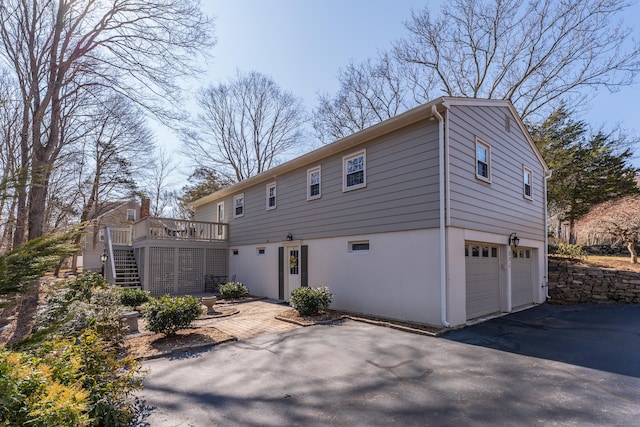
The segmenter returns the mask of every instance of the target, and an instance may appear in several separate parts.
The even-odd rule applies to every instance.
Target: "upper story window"
[[[311,200],[316,199],[321,197],[321,167],[319,166],[314,168],[307,170],[307,200]]]
[[[267,185],[266,190],[266,209],[268,210],[277,208],[276,207],[276,183],[272,183]]]
[[[524,167],[523,170],[523,196],[528,199],[532,199],[532,171],[528,168]]]
[[[476,139],[476,177],[483,180],[490,182],[491,176],[490,167],[491,169],[491,153],[490,146],[479,139]]]
[[[355,189],[366,187],[366,151],[363,150],[351,155],[343,157],[343,191],[347,191]]]
[[[224,202],[219,202],[217,205],[217,222],[222,223],[224,222]]]
[[[136,221],[136,210],[134,209],[127,209],[127,220],[130,221]]]
[[[236,218],[244,216],[244,193],[234,196],[234,218]]]

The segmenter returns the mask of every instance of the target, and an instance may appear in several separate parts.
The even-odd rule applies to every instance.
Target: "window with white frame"
[[[224,222],[224,201],[217,203],[217,220],[218,224],[216,228],[216,233],[218,238],[221,239],[224,237],[224,226],[222,225]]]
[[[219,202],[217,205],[217,222],[222,223],[224,222],[224,202]]]
[[[351,253],[368,253],[370,250],[370,244],[368,240],[364,241],[352,241],[348,242],[348,252]]]
[[[317,199],[321,197],[321,168],[322,167],[318,166],[307,170],[307,200]]]
[[[523,170],[523,196],[528,199],[532,200],[532,171],[528,168],[524,167]]]
[[[365,187],[366,185],[366,151],[362,150],[354,154],[343,157],[343,191],[347,191]]]
[[[234,196],[234,218],[236,218],[244,216],[244,204],[245,206],[244,193]]]
[[[134,209],[127,209],[127,220],[130,221],[136,221],[136,210]]]
[[[266,187],[266,209],[268,210],[275,209],[276,207],[276,182],[269,184]]]
[[[490,157],[491,155],[490,146],[477,138],[476,141],[476,177],[482,180],[490,181],[491,177],[491,173],[490,171],[491,165],[491,161]]]

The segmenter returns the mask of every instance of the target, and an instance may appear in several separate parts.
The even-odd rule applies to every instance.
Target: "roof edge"
[[[332,155],[357,146],[411,124],[432,116],[431,106],[444,103],[445,98],[442,97],[409,110],[391,118],[333,142],[295,158],[273,168],[194,201],[188,204],[193,207],[198,207],[249,187],[261,182],[273,179],[282,174],[313,163]]]

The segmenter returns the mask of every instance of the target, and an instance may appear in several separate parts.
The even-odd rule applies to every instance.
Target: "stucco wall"
[[[309,286],[327,285],[334,295],[332,308],[396,319],[436,325],[440,324],[440,298],[438,229],[431,229],[318,239],[301,240],[297,244],[308,245],[308,270]],[[246,284],[252,294],[278,299],[278,246],[283,246],[284,242],[256,245],[231,246],[229,274],[236,275],[236,279]],[[368,253],[349,253],[348,248],[349,241],[370,241],[371,248]],[[265,248],[264,255],[258,255],[257,248]],[[237,249],[237,255],[232,254]]]
[[[626,271],[578,266],[570,261],[549,258],[549,293],[551,297],[551,303],[561,304],[566,303],[640,303],[640,273]]]

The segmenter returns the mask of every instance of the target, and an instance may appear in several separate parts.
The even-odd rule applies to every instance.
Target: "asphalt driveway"
[[[261,336],[220,346],[207,352],[193,353],[174,358],[153,360],[144,364],[150,370],[141,396],[148,409],[139,425],[162,426],[309,426],[339,425],[343,426],[508,425],[534,425],[625,426],[636,425],[640,415],[640,376],[638,372],[640,337],[640,306],[617,306],[603,316],[612,321],[603,329],[599,321],[589,328],[586,318],[576,324],[576,333],[572,333],[572,321],[583,308],[542,306],[447,334],[445,338],[432,338],[348,320],[338,325],[316,326]],[[557,310],[566,314],[551,316],[544,310]],[[595,354],[598,361],[590,364],[588,354]],[[539,348],[546,346],[553,349],[547,353]],[[621,359],[626,368],[617,368]]]

